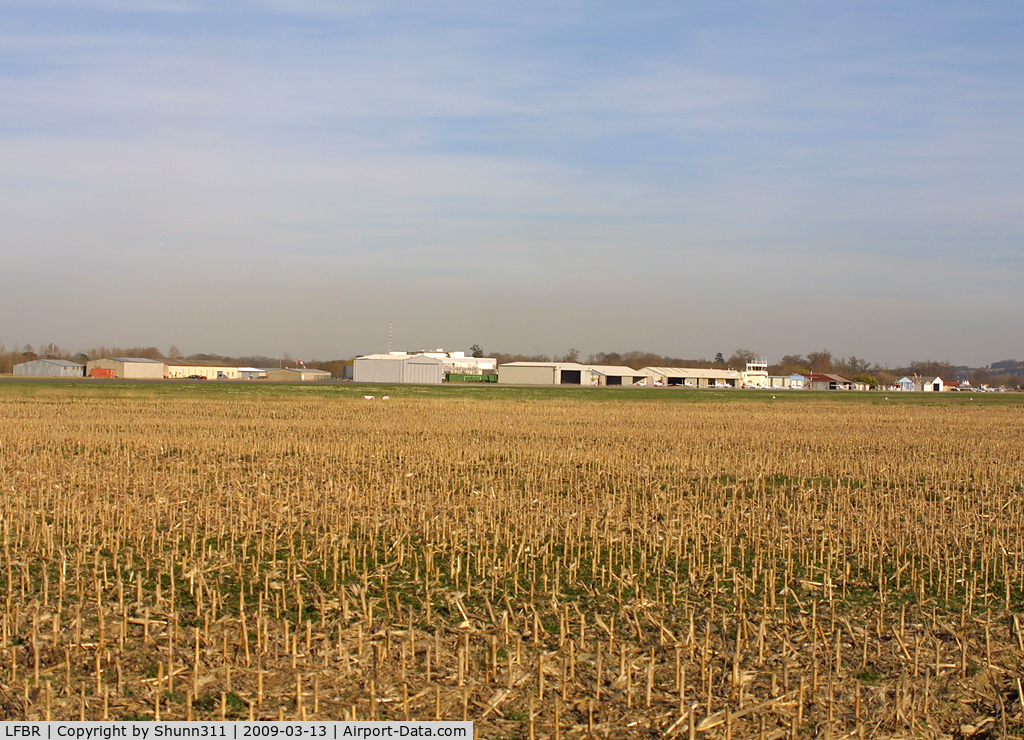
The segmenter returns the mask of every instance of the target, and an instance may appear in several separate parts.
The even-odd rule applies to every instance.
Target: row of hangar
[[[498,366],[498,383],[518,385],[575,385],[596,387],[605,386],[645,386],[649,385],[680,386],[699,388],[721,388],[740,387],[746,383],[743,372],[725,369],[646,367],[638,370],[624,366],[591,365],[576,363],[515,362]]]
[[[473,358],[459,352],[437,352],[410,353],[396,352],[357,357],[353,362],[351,380],[365,383],[439,384],[443,382],[494,382],[511,385],[555,386],[566,385],[590,387],[613,386],[674,386],[698,388],[780,387],[803,387],[801,376],[781,378],[768,377],[766,363],[749,363],[745,370],[662,367],[646,367],[638,370],[630,367],[560,362],[513,362],[498,365],[494,358]],[[323,381],[332,379],[328,371],[305,368],[264,368],[238,367],[215,361],[109,357],[90,361],[84,365],[60,359],[38,359],[15,366],[15,375],[43,377],[81,377],[135,379],[221,379],[230,380],[263,379],[274,381]]]
[[[236,366],[216,361],[173,359],[160,360],[144,358],[118,357],[109,357],[88,361],[85,365],[62,359],[42,358],[14,365],[14,375],[34,377],[78,377],[132,379],[139,380],[175,379],[211,380],[215,379],[232,380],[264,379],[274,381],[322,381],[331,379],[331,374],[326,371],[308,368],[261,368]]]
[[[514,385],[570,385],[596,387],[605,386],[681,386],[697,388],[733,388],[754,385],[769,386],[766,363],[750,363],[744,371],[723,369],[648,367],[639,370],[624,366],[592,365],[573,362],[514,362],[497,365],[493,358],[478,358],[460,357],[459,367],[455,367],[451,357],[438,356],[434,353],[420,354],[391,353],[356,357],[353,364],[353,378],[356,382],[437,384],[445,381],[468,382],[474,381]]]

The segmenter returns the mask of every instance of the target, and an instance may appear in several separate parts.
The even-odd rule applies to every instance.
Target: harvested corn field
[[[1004,737],[1022,733],[1024,549],[1024,413],[1020,407],[730,403],[684,404],[442,399],[70,397],[56,393],[0,398],[0,509],[3,543],[0,709],[4,719],[302,719],[472,719],[479,737]]]

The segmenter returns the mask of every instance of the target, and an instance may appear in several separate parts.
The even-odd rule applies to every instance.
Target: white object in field
[[[384,396],[383,395],[382,400],[388,400],[391,398],[388,396]]]
[[[365,395],[362,397],[366,400],[374,400],[375,397],[371,395]]]

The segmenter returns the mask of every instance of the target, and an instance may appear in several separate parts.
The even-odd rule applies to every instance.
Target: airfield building
[[[525,385],[569,385],[592,386],[628,386],[640,383],[646,379],[646,373],[624,366],[589,365],[572,362],[524,362],[501,363],[498,367],[498,382],[502,384]]]
[[[163,379],[165,375],[165,366],[163,361],[144,358],[112,357],[88,361],[86,365],[86,374],[91,377],[110,377],[126,379]]]
[[[854,385],[853,381],[838,374],[812,373],[805,375],[808,379],[808,387],[812,390],[854,390]]]
[[[589,382],[589,367],[573,362],[514,362],[498,365],[498,384],[529,385],[582,385],[585,372]]]
[[[83,377],[85,373],[85,365],[62,359],[37,359],[13,365],[14,374],[20,376],[47,377]]]
[[[938,377],[913,377],[905,376],[896,381],[896,386],[898,390],[916,392],[943,392],[945,389],[945,385],[942,379]]]
[[[271,381],[297,382],[300,381],[326,381],[331,379],[331,373],[327,371],[317,369],[301,368],[280,368],[266,370],[266,380]]]
[[[746,368],[742,373],[742,382],[745,387],[770,387],[771,383],[769,379],[767,359],[763,358],[746,363]]]
[[[169,359],[164,361],[166,368],[166,373],[165,377],[175,379],[201,378],[206,379],[238,379],[240,376],[238,367],[233,367],[221,362],[213,361],[174,359]]]
[[[354,358],[353,376],[354,382],[373,383],[441,384],[445,376],[444,360],[439,357],[432,357],[422,354],[393,353],[373,354]]]
[[[409,354],[441,359],[445,376],[492,376],[496,374],[497,362],[495,358],[491,358],[467,356],[464,352],[458,351],[447,352],[442,349],[417,352]]]
[[[591,373],[591,385],[604,386],[631,386],[645,381],[648,377],[644,372],[625,366],[589,365]]]
[[[739,371],[697,368],[648,367],[641,371],[649,377],[649,381],[655,385],[678,386],[692,388],[738,388],[742,383],[742,375]]]

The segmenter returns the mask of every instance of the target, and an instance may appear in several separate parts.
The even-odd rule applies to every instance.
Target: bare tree
[[[801,355],[786,355],[776,364],[769,366],[769,373],[773,375],[791,375],[795,373],[805,373],[810,372],[810,363]]]
[[[956,378],[958,373],[955,367],[949,361],[927,360],[917,360],[911,362],[908,368],[910,373],[926,377],[931,377],[936,376],[948,380],[952,380]]]
[[[991,384],[992,376],[990,370],[986,368],[978,368],[971,371],[969,375],[969,381],[973,387],[978,387]]]
[[[48,359],[70,359],[71,355],[70,353],[54,343],[48,343],[50,344],[41,345],[38,354],[40,357]]]
[[[827,350],[822,350],[808,353],[807,358],[811,372],[818,373],[828,373],[833,371],[833,356],[831,352]]]
[[[751,350],[741,349],[737,349],[726,363],[734,369],[745,369],[747,363],[756,361],[760,356]]]
[[[622,364],[624,361],[623,356],[616,352],[597,352],[599,353],[589,355],[586,361],[590,364],[601,365],[615,365]]]
[[[855,356],[851,356],[845,359],[835,360],[833,364],[833,369],[838,372],[852,378],[857,375],[870,375],[872,370],[872,365],[867,361]]]

